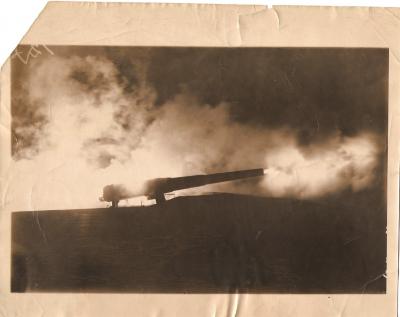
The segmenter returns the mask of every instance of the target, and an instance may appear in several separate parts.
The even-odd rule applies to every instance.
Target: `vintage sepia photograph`
[[[218,293],[291,294],[386,294],[387,210],[386,185],[387,179],[389,50],[384,48],[227,47],[64,46],[19,45],[11,56],[11,148],[13,163],[10,169],[13,177],[7,185],[6,207],[12,211],[11,254],[11,292],[92,293]]]

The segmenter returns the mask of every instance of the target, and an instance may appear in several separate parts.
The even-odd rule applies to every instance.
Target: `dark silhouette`
[[[216,293],[239,292],[262,293],[385,293],[386,222],[385,203],[370,192],[349,195],[344,202],[335,200],[307,201],[226,194],[220,194],[180,197],[148,207],[121,207],[114,210],[100,209],[15,212],[12,216],[13,237],[12,290],[16,292],[51,292]]]
[[[257,169],[245,170],[212,174],[187,176],[170,178],[159,178],[148,180],[141,189],[134,191],[121,184],[114,184],[108,185],[103,188],[103,195],[99,200],[110,202],[112,202],[112,207],[118,207],[118,202],[123,199],[126,199],[138,196],[147,196],[148,199],[155,199],[157,203],[161,203],[165,201],[165,194],[178,190],[186,189],[196,187],[223,182],[237,180],[245,178],[264,176],[264,169],[259,168]]]

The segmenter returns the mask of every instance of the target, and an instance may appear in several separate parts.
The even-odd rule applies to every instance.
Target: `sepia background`
[[[253,36],[253,38],[250,34],[248,38],[247,36],[248,42],[246,43],[252,43],[257,36],[257,34],[262,34],[257,32],[255,33],[251,33],[256,36]],[[247,23],[246,25],[246,20],[245,18],[243,22],[241,25],[242,29],[244,29],[245,30],[248,25]],[[340,301],[340,297],[336,297],[338,298],[338,303],[344,303]],[[302,43],[306,43],[310,41],[311,40],[306,40]],[[343,43],[347,44],[346,43],[346,39],[345,37]],[[235,296],[234,295],[234,301],[238,299]],[[378,41],[376,42],[372,41],[375,44],[380,42]],[[391,232],[389,229],[389,237],[391,233]],[[257,18],[254,19],[256,20],[252,20],[257,22]],[[364,43],[366,42],[362,40],[359,40]],[[287,17],[290,16],[290,11],[288,16],[287,14]],[[306,136],[306,143],[307,141],[307,134]],[[213,297],[216,298],[222,298],[220,297]],[[390,255],[389,257],[389,263],[390,261]],[[390,150],[389,151],[389,157],[390,155]],[[359,303],[357,300],[355,301],[358,303]],[[360,308],[360,306],[356,306],[359,308]],[[307,301],[307,299],[303,300],[306,301]],[[258,298],[260,297],[256,297],[254,298]],[[257,302],[257,299],[253,299],[256,300]],[[259,29],[260,30],[263,28]],[[261,25],[260,23],[259,25]],[[243,32],[242,34],[244,34]],[[390,149],[390,147],[388,148]],[[205,298],[204,296],[203,298]],[[346,298],[348,298],[347,296]],[[298,309],[300,309],[299,307]],[[247,21],[248,23],[248,20]],[[273,36],[272,37],[273,39]],[[392,96],[393,98],[393,95]],[[390,167],[390,164],[389,165]]]
[[[6,205],[16,211],[36,210],[35,214],[13,215],[13,291],[34,291],[187,292],[381,293],[386,292],[386,189],[388,54],[387,49],[251,48],[45,47],[38,56],[29,56],[32,46],[19,46],[12,62],[12,148],[14,159],[15,178],[10,183]],[[265,176],[183,190],[168,197],[187,197],[148,208],[125,209],[111,212],[97,199],[106,183],[122,184],[133,191],[147,179],[215,173],[263,167]],[[120,202],[126,206],[149,204],[145,197]],[[58,210],[59,215],[39,211],[48,209]],[[99,208],[92,211],[72,211],[80,208]]]

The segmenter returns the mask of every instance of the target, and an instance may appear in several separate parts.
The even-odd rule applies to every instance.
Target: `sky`
[[[274,197],[289,197],[297,199],[316,199],[372,189],[381,195],[385,177],[386,159],[388,78],[388,51],[384,49],[284,48],[204,48],[43,46],[35,56],[28,56],[31,46],[20,46],[19,50],[27,59],[12,58],[12,128],[13,176],[5,203],[14,209],[83,208],[101,206],[97,199],[103,186],[112,183],[123,183],[132,188],[148,179],[266,167],[266,176],[261,179],[212,186],[183,193],[190,194],[216,190]]]

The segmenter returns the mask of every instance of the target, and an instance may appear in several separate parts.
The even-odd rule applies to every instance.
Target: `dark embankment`
[[[365,200],[361,195],[345,202],[332,199],[317,202],[222,194],[205,196],[176,198],[160,205],[128,208],[26,212],[15,212],[12,216],[12,292],[113,292],[201,293],[216,292],[289,293],[385,293],[386,241],[386,212],[383,203],[358,203]]]

